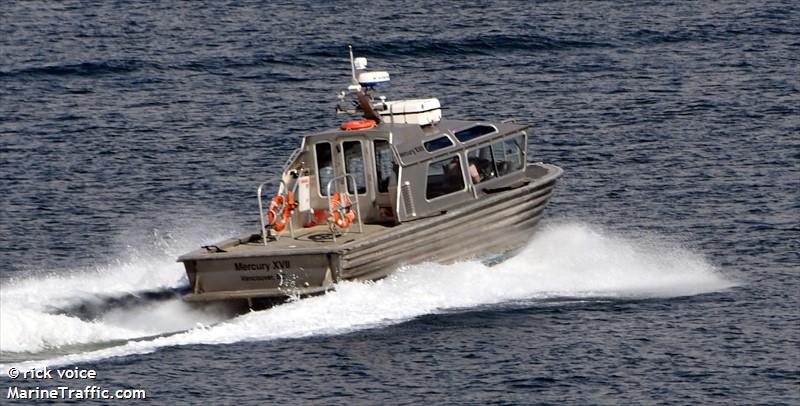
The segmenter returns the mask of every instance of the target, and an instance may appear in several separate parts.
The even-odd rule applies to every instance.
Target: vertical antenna
[[[353,84],[357,84],[356,72],[354,63],[354,59],[352,45],[348,45],[351,66],[351,70],[352,74]]]

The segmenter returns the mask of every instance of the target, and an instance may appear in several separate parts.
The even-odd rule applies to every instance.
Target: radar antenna
[[[380,122],[380,115],[377,111],[386,110],[385,97],[379,97],[379,101],[370,96],[375,86],[389,82],[389,73],[384,71],[366,71],[367,63],[367,58],[361,57],[354,57],[352,45],[348,45],[352,80],[346,91],[342,91],[338,96],[343,102],[348,95],[351,102],[337,105],[337,113],[363,113],[364,117]]]

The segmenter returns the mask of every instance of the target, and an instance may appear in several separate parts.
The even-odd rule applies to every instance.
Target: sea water
[[[354,6],[308,2],[278,4],[201,2],[161,5],[114,3],[9,2],[0,14],[0,180],[3,215],[0,236],[0,385],[5,400],[9,388],[140,388],[153,403],[562,403],[800,403],[799,258],[800,212],[799,7],[791,2],[642,3],[494,2],[475,4],[376,2]],[[344,117],[333,115],[337,92],[349,83],[348,43],[376,69],[390,71],[393,80],[383,91],[391,98],[439,97],[448,118],[497,119],[516,117],[530,124],[528,159],[556,164],[565,170],[540,227],[518,254],[491,267],[479,260],[409,266],[376,283],[342,282],[334,292],[261,311],[241,313],[224,305],[191,306],[179,298],[189,285],[177,256],[202,245],[258,228],[255,186],[276,174],[303,134],[337,126]],[[12,379],[8,371],[30,369],[95,372],[94,379]]]

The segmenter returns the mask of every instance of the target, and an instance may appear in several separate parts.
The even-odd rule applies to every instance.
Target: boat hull
[[[338,243],[329,242],[320,247],[307,248],[262,246],[247,250],[235,250],[236,246],[254,238],[248,236],[223,242],[215,246],[220,252],[195,251],[178,259],[185,264],[193,292],[183,297],[189,301],[208,301],[288,297],[310,295],[331,289],[338,280],[375,280],[383,278],[402,266],[425,262],[446,263],[514,250],[527,243],[552,194],[556,180],[562,173],[560,168],[544,164],[531,164],[528,169],[531,181],[520,187],[492,193],[483,198],[433,217],[416,220],[366,234],[358,238],[340,238]]]

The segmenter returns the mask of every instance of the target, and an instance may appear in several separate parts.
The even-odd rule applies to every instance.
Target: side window
[[[331,144],[327,142],[320,142],[315,145],[315,149],[319,191],[320,195],[324,196],[328,195],[326,190],[328,183],[334,176],[334,172],[332,162],[332,153]]]
[[[465,186],[462,174],[461,162],[459,156],[454,156],[433,162],[428,165],[426,191],[426,198],[431,199],[458,191],[463,190]]]
[[[468,151],[469,167],[469,172],[473,182],[475,184],[494,178],[506,175],[524,168],[524,154],[522,150],[524,143],[524,139],[522,133],[518,135],[477,148]]]
[[[461,142],[467,142],[473,139],[489,134],[493,133],[497,131],[493,126],[479,124],[456,132],[455,133],[456,138]]]
[[[377,182],[377,192],[382,193],[388,193],[390,180],[392,171],[392,155],[389,142],[385,140],[374,140],[375,162],[375,167]]]
[[[494,159],[491,151],[491,147],[487,145],[483,147],[474,149],[468,151],[469,174],[474,184],[496,177],[497,173],[494,163]]]
[[[453,145],[453,143],[447,136],[443,136],[424,142],[423,144],[424,148],[429,152],[435,152],[435,151],[449,147]]]
[[[495,143],[492,146],[498,176],[502,176],[521,169],[524,167],[524,157],[521,148],[524,143],[523,134],[518,135]]]
[[[359,194],[366,193],[365,170],[364,166],[362,149],[360,141],[346,141],[342,143],[344,155],[345,172],[353,176],[355,180]],[[353,189],[351,181],[347,181],[348,193],[356,193]]]

